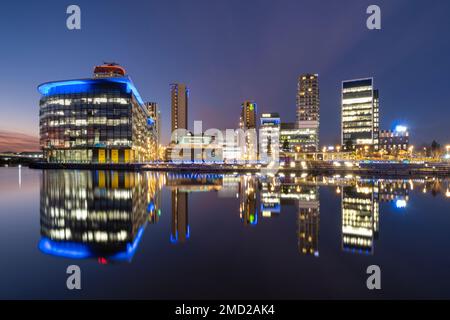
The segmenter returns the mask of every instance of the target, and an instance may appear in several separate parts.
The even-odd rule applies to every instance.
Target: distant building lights
[[[405,208],[407,207],[407,203],[406,200],[402,199],[399,199],[395,201],[396,208],[402,209],[400,208]]]
[[[408,131],[406,130],[409,129],[405,126],[401,125],[397,125],[395,128],[395,131],[399,133],[403,133]]]

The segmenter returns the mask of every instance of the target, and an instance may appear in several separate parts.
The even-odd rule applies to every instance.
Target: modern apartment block
[[[378,150],[379,140],[379,91],[374,89],[373,78],[366,78],[364,79],[350,80],[342,82],[341,126],[341,137],[342,145],[345,150],[353,150],[366,147],[374,150]]]
[[[320,114],[320,102],[319,89],[318,74],[304,74],[299,76],[297,88],[297,127],[313,137],[312,141],[304,141],[301,145],[301,152],[316,152],[319,148],[319,136]]]
[[[241,106],[240,121],[239,125],[240,129],[244,131],[244,143],[242,155],[243,156],[242,160],[247,161],[256,161],[258,157],[257,127],[257,104],[251,101],[245,101]]]
[[[126,74],[125,69],[115,64],[105,64],[94,68],[94,78],[57,81],[41,84],[38,89],[42,96],[40,100],[40,144],[44,154],[44,159],[49,162],[78,163],[126,163],[150,161],[155,159],[156,155],[151,146],[155,138],[153,128],[153,120],[132,81]]]
[[[170,85],[171,93],[171,142],[179,143],[178,142],[180,138],[179,134],[174,133],[175,130],[180,129],[188,130],[188,106],[189,90],[185,84],[176,83]]]
[[[256,129],[257,121],[257,104],[251,101],[243,101],[245,102],[241,105],[240,124],[240,128],[244,130],[251,129]]]

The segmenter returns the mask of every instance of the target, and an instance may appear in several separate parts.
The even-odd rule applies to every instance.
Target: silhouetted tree
[[[441,149],[441,146],[437,141],[433,140],[431,144],[431,153],[434,158],[439,157]]]

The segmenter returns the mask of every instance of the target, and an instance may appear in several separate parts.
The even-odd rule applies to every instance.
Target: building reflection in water
[[[176,189],[171,192],[172,217],[171,232],[171,242],[174,243],[179,242],[184,243],[190,236],[190,228],[188,222],[188,193]]]
[[[39,245],[40,250],[45,253],[57,256],[80,259],[85,258],[98,258],[99,263],[106,263],[110,261],[128,261],[133,258],[147,223],[156,223],[161,212],[159,207],[160,203],[158,194],[164,178],[159,175],[146,175],[130,172],[86,171],[74,171],[44,170],[42,178],[40,208],[41,206],[41,239]]]
[[[185,243],[191,236],[189,213],[189,194],[196,192],[217,192],[218,197],[232,198],[239,202],[239,216],[244,225],[256,226],[261,218],[265,220],[280,216],[285,207],[294,208],[297,218],[296,228],[299,254],[319,257],[320,221],[320,209],[319,188],[323,186],[335,189],[341,198],[341,239],[342,250],[353,253],[374,254],[374,245],[379,235],[380,203],[391,202],[400,211],[407,207],[410,191],[416,187],[435,196],[439,194],[450,198],[449,181],[436,179],[396,180],[383,179],[377,180],[348,177],[317,177],[304,174],[297,176],[293,174],[286,177],[282,174],[269,176],[172,173],[44,170],[42,176],[40,208],[41,231],[40,250],[48,254],[70,258],[97,258],[100,263],[111,261],[128,261],[133,258],[146,225],[157,223],[162,213],[161,189],[166,188],[170,191],[171,209],[170,242],[175,243]]]
[[[261,193],[260,197],[261,201],[261,214],[263,218],[269,218],[277,216],[281,213],[281,202],[280,185],[280,181],[274,177],[266,177],[266,179],[261,179],[261,189],[260,193]]]
[[[379,229],[380,203],[385,202],[394,203],[396,208],[401,209],[406,208],[409,200],[409,188],[413,187],[412,182],[404,180],[380,180],[359,180],[351,181],[351,184],[342,187],[342,247],[344,251],[349,251],[355,253],[374,254],[374,242],[378,239]]]
[[[190,192],[200,192],[219,191],[222,187],[222,175],[214,174],[193,174],[189,173],[181,174],[177,174],[169,173],[167,176],[167,186],[171,191],[171,206],[172,210],[171,231],[170,239],[172,243],[183,243],[190,238],[190,229],[188,217],[188,197]]]
[[[319,187],[313,186],[300,187],[300,193],[301,191],[304,199],[299,199],[298,208],[298,245],[300,253],[307,255],[319,256],[319,242],[320,212],[319,191]]]
[[[354,186],[344,186],[342,193],[342,247],[344,251],[350,251],[356,253],[360,253],[373,254],[373,243],[378,234],[379,210],[378,192],[377,187],[370,183],[363,183],[359,182]]]
[[[258,221],[258,212],[257,197],[258,193],[256,177],[248,175],[244,175],[240,177],[239,190],[239,203],[240,201],[239,210],[239,214],[242,222],[246,225],[257,225]]]

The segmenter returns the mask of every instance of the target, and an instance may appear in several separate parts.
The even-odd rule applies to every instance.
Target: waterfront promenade
[[[113,170],[136,171],[159,171],[182,172],[217,173],[234,173],[238,174],[247,173],[270,172],[303,173],[333,175],[339,175],[382,176],[404,177],[413,176],[450,176],[450,163],[439,163],[429,162],[417,163],[361,161],[359,162],[338,161],[302,161],[280,166],[277,170],[267,171],[262,165],[207,164],[201,163],[184,164],[162,163],[149,164],[145,163],[125,164],[99,164],[77,163],[54,163],[38,162],[30,164],[30,168],[37,169],[65,169],[88,170]]]

